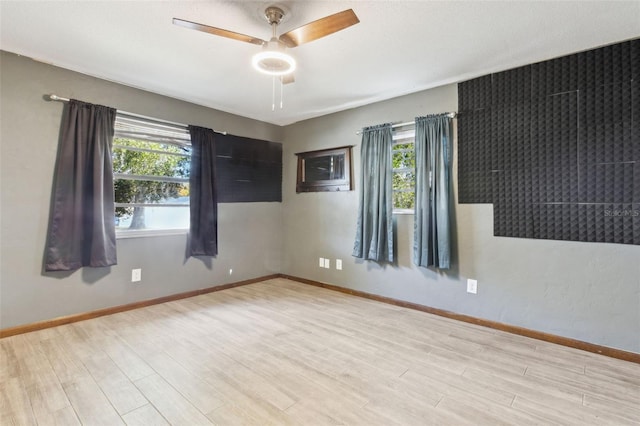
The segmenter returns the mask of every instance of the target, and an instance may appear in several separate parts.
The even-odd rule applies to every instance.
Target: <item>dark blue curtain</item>
[[[431,266],[442,269],[448,269],[450,265],[450,216],[451,186],[450,177],[451,173],[452,119],[448,114],[442,114],[416,118],[415,123],[416,183],[415,191],[416,195],[414,223],[414,236],[413,261],[416,265],[427,267]]]
[[[61,126],[61,137],[55,169],[52,206],[49,223],[47,245],[45,252],[45,271],[64,271],[75,270],[85,266],[96,267],[104,267],[117,264],[115,226],[115,212],[112,161],[112,146],[116,109],[87,103],[72,99],[67,103]]]
[[[216,154],[215,135],[214,130],[195,126],[189,126],[192,148],[190,179],[190,230],[187,256],[216,256],[218,252],[217,229],[217,203]]]
[[[368,260],[394,262],[392,202],[392,133],[390,123],[363,129],[361,149],[360,188],[359,208],[355,241],[352,256]]]

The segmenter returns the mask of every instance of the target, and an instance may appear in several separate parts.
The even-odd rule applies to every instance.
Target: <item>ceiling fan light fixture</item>
[[[228,30],[198,23],[178,18],[173,18],[173,24],[214,35],[262,46],[263,51],[253,56],[252,63],[254,68],[261,73],[273,76],[290,76],[286,79],[282,79],[283,84],[294,82],[292,73],[296,70],[296,62],[294,58],[285,52],[286,48],[293,48],[329,35],[359,23],[359,20],[351,8],[311,22],[281,35],[277,37],[277,28],[285,15],[285,11],[276,5],[265,8],[265,17],[272,29],[272,36],[269,41]]]
[[[258,71],[265,74],[275,76],[281,76],[289,74],[295,71],[296,67],[296,62],[294,58],[286,53],[278,50],[264,50],[252,56],[252,66]]]

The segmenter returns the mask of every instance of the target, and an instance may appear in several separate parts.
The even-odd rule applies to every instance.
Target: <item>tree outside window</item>
[[[394,210],[413,210],[415,202],[415,152],[413,143],[397,143],[393,145],[392,154],[392,163],[393,173],[392,177],[393,197],[393,204]]]
[[[190,162],[190,147],[173,144],[123,138],[114,138],[113,161],[115,198],[116,206],[115,215],[117,224],[129,223],[128,229],[138,230],[147,228],[147,222],[146,212],[150,209],[174,209],[178,207],[188,207],[189,191],[188,183]],[[172,228],[171,224],[167,224],[166,228]]]

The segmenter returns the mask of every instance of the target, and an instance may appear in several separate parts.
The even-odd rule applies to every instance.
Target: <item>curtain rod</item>
[[[173,125],[173,126],[177,126],[182,128],[186,131],[188,131],[188,125],[182,123],[174,122],[168,120],[160,119],[139,114],[129,112],[120,110],[117,110],[120,114],[136,118],[140,118]],[[48,98],[53,101],[65,102],[69,102],[70,99],[61,97],[54,94],[48,94]],[[216,133],[227,135],[227,131],[222,131],[212,130]]]
[[[415,124],[415,121],[410,122],[396,123],[391,126],[393,128],[401,127],[410,125]],[[454,118],[457,116],[457,112],[450,112],[446,113],[443,113],[449,116],[450,118]],[[358,135],[362,134],[362,129],[358,131],[355,133]]]

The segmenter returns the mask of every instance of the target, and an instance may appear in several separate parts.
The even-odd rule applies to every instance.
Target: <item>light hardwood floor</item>
[[[12,337],[1,339],[0,408],[2,425],[208,425],[265,424],[322,425],[453,425],[600,424],[615,425],[640,424],[640,365],[585,352],[282,279],[272,280]]]

